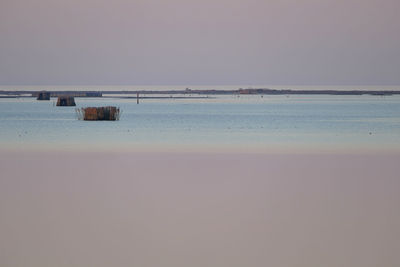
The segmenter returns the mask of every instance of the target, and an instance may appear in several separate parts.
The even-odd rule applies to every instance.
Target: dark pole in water
[[[137,93],[137,104],[139,104],[139,93]]]

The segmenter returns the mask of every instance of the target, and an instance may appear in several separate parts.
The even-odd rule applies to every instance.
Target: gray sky
[[[375,85],[400,85],[400,33],[399,0],[195,0],[0,0],[0,84],[78,85],[171,84],[289,84],[350,85],[354,84]]]

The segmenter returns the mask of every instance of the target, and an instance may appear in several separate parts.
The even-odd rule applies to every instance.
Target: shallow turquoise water
[[[77,107],[109,105],[119,106],[122,110],[121,120],[116,122],[102,121],[81,121],[76,118],[75,107],[54,107],[55,98],[50,101],[37,101],[32,98],[8,99],[0,99],[0,146],[21,146],[35,144],[48,144],[56,146],[62,144],[89,145],[133,145],[137,144],[198,145],[284,146],[343,147],[350,146],[384,148],[400,148],[400,96],[394,96],[293,96],[262,96],[220,96],[208,99],[175,99],[143,100],[138,106],[135,99],[76,98]]]

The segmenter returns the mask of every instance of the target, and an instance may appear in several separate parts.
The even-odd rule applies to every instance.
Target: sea
[[[31,97],[9,98],[0,98],[0,148],[22,149],[37,148],[55,148],[66,149],[70,148],[89,149],[103,148],[112,149],[141,149],[162,147],[166,149],[232,149],[238,151],[250,150],[267,152],[286,151],[292,152],[301,151],[372,151],[400,151],[400,95],[380,96],[363,95],[359,96],[305,95],[201,95],[206,98],[177,98],[141,99],[138,105],[135,98],[118,98],[118,94],[113,98],[75,98],[76,107],[56,107],[56,97],[48,101],[39,101]],[[110,87],[88,86],[73,87],[69,86],[50,87],[28,86],[2,86],[0,90],[143,90],[221,89],[249,88],[249,86],[202,86],[174,86],[120,86]],[[91,106],[111,106],[118,106],[122,111],[120,121],[83,121],[78,119],[76,109]],[[333,87],[254,86],[254,88],[293,89],[376,90],[398,90],[400,87],[369,87],[365,86]],[[144,94],[140,97],[151,96]]]

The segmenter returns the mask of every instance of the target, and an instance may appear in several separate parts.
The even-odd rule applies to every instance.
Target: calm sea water
[[[95,146],[176,145],[225,146],[280,147],[289,148],[293,147],[357,148],[390,149],[400,149],[400,96],[323,96],[319,95],[309,96],[258,96],[219,96],[207,99],[166,99],[142,100],[138,106],[135,99],[75,98],[77,107],[58,107],[54,106],[55,99],[48,101],[37,101],[33,98],[0,99],[0,147],[15,147],[22,148],[32,145],[47,145],[56,147],[62,145]],[[121,121],[79,121],[74,108],[103,105],[118,105],[122,110]]]

